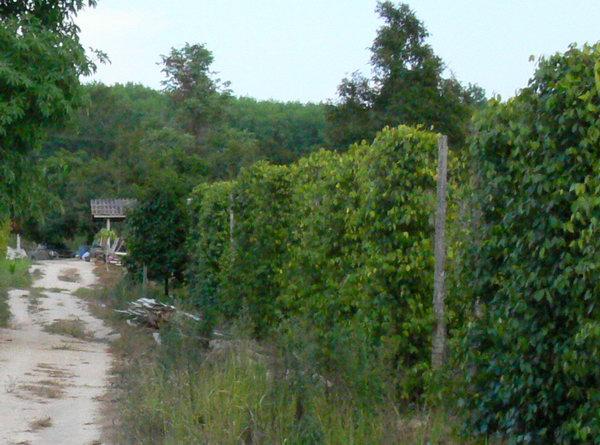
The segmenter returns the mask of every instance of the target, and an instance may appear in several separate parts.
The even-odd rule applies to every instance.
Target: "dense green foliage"
[[[33,150],[39,147],[46,130],[53,125],[61,124],[81,101],[79,78],[93,71],[94,65],[86,56],[77,36],[78,29],[73,22],[73,16],[88,2],[78,1],[54,1],[45,2],[29,1],[3,3],[0,8],[0,125],[0,213],[8,213],[14,218],[26,215],[40,198],[31,185],[39,172],[28,160]]]
[[[410,399],[418,395],[424,371],[428,368],[433,268],[431,240],[436,157],[436,135],[407,127],[384,130],[371,145],[364,143],[342,155],[319,151],[289,168],[261,163],[243,171],[233,185],[233,235],[229,248],[224,246],[229,234],[225,191],[230,186],[218,183],[198,189],[195,198],[200,204],[197,233],[201,234],[193,252],[197,269],[191,279],[192,287],[204,286],[208,277],[216,277],[223,261],[213,256],[220,253],[231,260],[225,279],[211,281],[210,293],[198,293],[201,307],[219,300],[214,296],[225,294],[227,302],[236,304],[239,313],[246,311],[258,336],[275,331],[283,320],[296,319],[317,337],[323,363],[327,366],[341,365],[333,356],[343,338],[359,338],[367,342],[367,349],[386,360],[400,397]]]
[[[260,148],[260,152],[265,159],[278,164],[287,164],[307,154],[324,145],[325,113],[325,106],[318,104],[293,102],[261,101],[246,97],[234,98],[230,103],[227,120],[232,127],[250,132],[258,141]]]
[[[143,200],[127,215],[127,244],[129,253],[127,264],[128,269],[133,272],[140,272],[145,264],[147,268],[148,278],[164,281],[164,295],[169,296],[169,286],[172,279],[182,281],[187,258],[185,246],[188,229],[188,211],[181,192],[174,183],[163,181],[148,190]]]
[[[26,220],[25,229],[28,237],[56,245],[90,242],[99,225],[89,218],[89,200],[96,198],[121,197],[141,197],[154,182],[165,176],[178,176],[188,192],[205,180],[234,178],[241,167],[250,165],[258,159],[288,163],[323,143],[324,113],[321,105],[264,101],[227,96],[218,106],[223,108],[219,120],[208,122],[204,139],[200,144],[194,134],[188,132],[178,116],[182,105],[170,98],[172,93],[158,91],[139,85],[132,84],[108,86],[101,84],[91,84],[83,87],[88,100],[63,129],[52,131],[45,143],[39,164],[42,170],[39,174],[40,186],[53,201],[44,208],[44,219],[33,217]]]
[[[356,189],[355,170],[360,148],[351,153],[342,155],[329,151],[321,151],[301,160],[294,167],[294,182],[292,191],[293,221],[288,257],[280,278],[282,289],[278,304],[285,309],[287,316],[304,318],[318,330],[319,339],[323,345],[332,344],[340,333],[332,328],[346,317],[349,323],[356,310],[356,300],[348,293],[346,284],[356,265],[357,242],[351,236],[350,221],[358,204],[358,193]]]
[[[233,209],[234,219],[231,264],[228,272],[230,300],[235,297],[240,308],[244,307],[253,323],[256,334],[261,335],[267,332],[276,324],[276,300],[280,292],[278,277],[282,270],[286,255],[290,229],[290,197],[291,179],[288,167],[271,165],[265,162],[260,162],[247,169],[243,170],[235,183],[233,193]]]
[[[569,49],[565,54],[542,59],[532,81],[518,96],[505,103],[494,102],[476,121],[476,134],[471,144],[474,165],[479,179],[476,196],[479,203],[481,242],[475,245],[468,282],[473,300],[481,302],[480,315],[469,325],[465,341],[468,387],[465,401],[470,413],[470,426],[482,435],[501,433],[515,443],[600,443],[600,369],[597,364],[600,351],[600,263],[598,255],[600,251],[600,120],[600,46]]]
[[[138,84],[117,84],[110,86],[99,83],[92,83],[83,86],[86,97],[86,104],[79,109],[66,126],[57,129],[50,134],[44,145],[44,151],[47,155],[51,155],[62,148],[72,152],[84,151],[89,157],[108,157],[116,151],[122,156],[125,146],[131,146],[135,141],[134,136],[141,136],[146,132],[159,129],[169,122],[167,117],[170,111],[168,97],[160,92]]]
[[[203,310],[204,316],[212,327],[218,317],[220,312],[229,318],[235,316],[236,302],[226,301],[224,290],[227,285],[225,278],[231,255],[230,230],[230,212],[232,201],[232,182],[219,182],[210,185],[203,184],[196,188],[192,195],[192,223],[189,249],[196,253],[190,260],[189,272],[190,295],[193,302]]]
[[[429,32],[406,4],[395,5],[392,1],[378,2],[377,11],[385,23],[379,30],[371,48],[371,59],[374,75],[370,80],[357,72],[342,81],[338,89],[339,101],[328,106],[326,137],[328,145],[342,150],[352,143],[371,139],[383,126],[410,125],[424,125],[449,136],[451,145],[457,149],[463,146],[473,110],[484,102],[484,93],[479,87],[471,85],[465,87],[454,78],[443,78],[444,65],[441,59],[435,55],[430,45],[425,42]]]

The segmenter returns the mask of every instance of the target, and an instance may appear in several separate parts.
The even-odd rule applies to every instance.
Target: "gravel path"
[[[106,391],[107,375],[111,362],[107,341],[111,338],[111,331],[101,321],[90,314],[86,303],[72,294],[78,288],[92,286],[96,280],[92,264],[76,260],[43,261],[31,268],[40,270],[43,276],[34,282],[32,291],[14,290],[10,292],[11,324],[10,329],[0,329],[0,444],[75,444],[79,445],[100,444],[100,399]]]

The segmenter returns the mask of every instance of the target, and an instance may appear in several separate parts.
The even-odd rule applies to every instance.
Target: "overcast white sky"
[[[162,78],[157,61],[173,47],[181,47],[185,42],[205,43],[215,56],[214,67],[222,79],[231,81],[234,93],[264,99],[319,101],[335,98],[337,85],[343,77],[357,69],[369,75],[369,47],[381,23],[374,12],[377,0],[100,0],[97,8],[84,11],[79,18],[83,43],[108,53],[112,63],[101,67],[93,79],[108,83],[133,81],[159,89]],[[530,55],[539,56],[565,50],[570,43],[596,42],[600,40],[600,0],[407,0],[431,33],[430,44],[460,81],[480,84],[490,94],[501,94],[504,99],[526,84],[535,65],[528,61]]]

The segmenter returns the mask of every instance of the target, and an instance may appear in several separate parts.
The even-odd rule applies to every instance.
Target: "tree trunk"
[[[435,223],[435,261],[434,284],[433,306],[435,318],[435,327],[433,335],[431,360],[433,369],[439,369],[444,365],[446,356],[447,340],[445,313],[445,264],[446,256],[445,233],[446,212],[447,204],[446,200],[447,190],[447,163],[448,149],[446,136],[441,136],[438,142],[438,164],[437,197],[438,202],[437,207]]]
[[[166,297],[170,296],[169,295],[169,277],[167,276],[165,276],[164,283],[164,292]]]

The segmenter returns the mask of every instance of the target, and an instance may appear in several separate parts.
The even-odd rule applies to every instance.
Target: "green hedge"
[[[281,293],[278,300],[278,307],[281,318],[293,319],[308,327],[320,346],[321,361],[327,368],[340,368],[339,344],[352,330],[353,319],[358,309],[358,299],[351,293],[349,283],[356,269],[359,252],[359,243],[356,237],[352,237],[350,224],[358,205],[358,192],[355,179],[356,161],[355,151],[341,155],[334,152],[322,150],[302,159],[292,167],[294,176],[291,204],[293,209],[292,228],[286,263],[280,278]]]
[[[220,269],[219,253],[227,252],[222,243],[228,236],[225,193],[221,184],[202,186],[197,192],[200,203],[195,251],[198,278],[193,279],[197,294],[203,301],[237,301],[239,310],[245,310],[252,321],[257,335],[264,335],[276,329],[281,321],[297,318],[308,325],[319,340],[322,358],[335,360],[336,346],[341,337],[366,338],[372,351],[382,352],[389,362],[401,396],[409,400],[420,393],[423,371],[428,369],[432,325],[431,308],[433,277],[433,250],[432,246],[438,135],[403,126],[382,131],[372,144],[356,145],[343,154],[325,151],[317,152],[289,167],[275,166],[260,162],[242,172],[231,189],[233,198],[234,232],[226,278],[216,278]],[[229,305],[218,310],[224,314]]]
[[[542,60],[529,87],[506,103],[495,102],[476,120],[476,135],[470,144],[474,162],[478,169],[477,197],[480,204],[482,243],[475,244],[468,284],[481,304],[481,315],[470,324],[464,343],[466,355],[468,392],[464,400],[470,413],[470,427],[482,435],[500,433],[515,443],[600,443],[600,201],[600,46],[581,48],[572,47],[567,53]]]
[[[396,370],[401,398],[413,398],[418,395],[424,370],[428,370],[431,350],[433,277],[433,245],[437,159],[437,134],[417,130],[407,127],[400,127],[380,134],[360,159],[357,171],[359,206],[354,216],[352,235],[359,240],[361,249],[356,272],[350,283],[355,288],[349,292],[360,301],[356,317],[372,338],[380,339]]]
[[[282,272],[286,257],[291,228],[290,213],[290,190],[292,182],[290,168],[283,166],[277,166],[261,161],[241,172],[233,188],[234,242],[229,273],[227,278],[228,284],[226,291],[230,299],[239,299],[243,304],[243,309],[252,322],[255,333],[259,336],[266,334],[276,325],[277,319],[276,301],[281,292],[279,276]]]
[[[239,308],[239,303],[237,299],[233,301],[227,299],[224,293],[231,252],[230,245],[230,211],[233,182],[218,182],[211,184],[203,184],[197,187],[192,194],[192,213],[194,218],[189,248],[193,253],[188,270],[190,295],[196,305],[201,308],[211,325],[217,321],[221,314],[226,317],[233,317]]]

